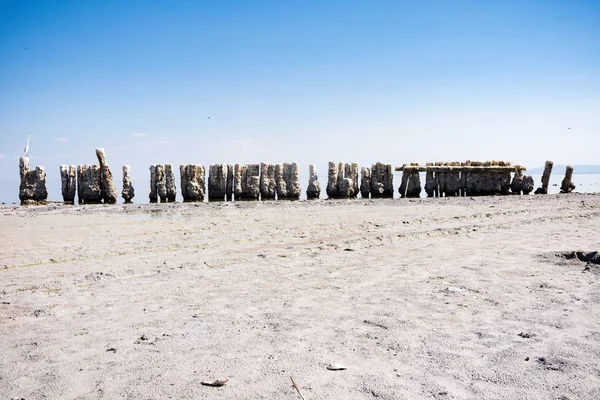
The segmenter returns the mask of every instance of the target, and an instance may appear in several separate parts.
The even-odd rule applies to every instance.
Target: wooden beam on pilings
[[[418,165],[420,166],[403,165],[395,168],[395,171],[420,172],[491,172],[516,172],[517,170],[526,171],[526,168],[518,165],[514,166],[426,166]]]

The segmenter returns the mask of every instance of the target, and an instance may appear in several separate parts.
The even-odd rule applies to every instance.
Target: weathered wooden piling
[[[337,162],[337,184],[338,196],[342,198],[346,197],[348,191],[352,189],[349,181],[344,182],[346,178],[344,174],[345,172],[345,163],[341,162]]]
[[[393,173],[391,164],[386,164],[379,162],[376,163],[371,166],[371,184],[370,192],[371,198],[393,198],[394,193],[393,182]]]
[[[277,194],[276,173],[276,166],[268,163],[261,163],[260,180],[260,195],[262,200],[275,200]]]
[[[519,165],[515,167],[515,172],[511,183],[510,188],[512,194],[519,195],[523,192],[523,185],[524,177],[522,167],[521,169]]]
[[[549,182],[553,166],[553,161],[549,160],[545,163],[543,174],[541,180],[542,184],[543,185],[535,190],[535,194],[547,194],[548,190]]]
[[[77,191],[78,203],[81,204],[82,202],[82,187],[83,169],[83,165],[77,165],[77,172],[76,170],[77,176]]]
[[[130,165],[124,165],[122,168],[123,177],[122,181],[123,185],[121,195],[125,203],[131,203],[131,202],[135,195],[135,191],[131,180],[130,169]]]
[[[160,202],[163,203],[167,202],[167,187],[165,170],[165,166],[162,164],[156,164],[156,186],[157,194],[160,199]]]
[[[234,190],[235,200],[258,200],[260,195],[260,164],[247,164],[243,165],[235,164],[234,169]]]
[[[208,190],[208,199],[211,201],[224,201],[226,194],[228,190],[227,186],[228,182],[228,164],[211,164],[209,167]],[[232,168],[232,182],[234,179],[234,172]],[[232,189],[233,191],[233,184]]]
[[[234,175],[234,165],[232,164],[227,164],[226,167],[227,167],[226,184],[226,201],[233,201],[233,196],[234,178],[233,173]]]
[[[195,164],[182,164],[180,167],[180,182],[182,198],[184,202],[203,202],[205,195],[205,169],[203,165]]]
[[[461,163],[459,162],[448,162],[443,164],[450,167],[445,173],[444,195],[448,197],[449,196],[460,196],[461,183],[460,168]],[[510,171],[509,176],[510,178]]]
[[[102,199],[105,204],[116,204],[118,197],[118,191],[114,183],[112,173],[108,164],[106,160],[105,150],[102,148],[97,148],[96,151],[96,155],[98,159],[100,167],[101,175],[101,181]]]
[[[343,197],[357,197],[359,190],[359,185],[360,181],[359,174],[359,167],[358,163],[354,162],[345,164],[344,175],[345,179],[349,179],[348,183],[351,190],[351,194],[349,190],[348,192],[347,190]]]
[[[338,191],[338,196],[341,198],[355,198],[358,193],[358,163],[347,163],[339,162],[338,165],[338,183],[337,187]]]
[[[330,198],[339,198],[338,183],[338,170],[337,165],[333,162],[328,162],[328,180],[326,190],[327,196]]]
[[[419,172],[419,167],[418,163],[411,163],[410,165],[404,167],[402,177],[401,184],[399,188],[400,197],[414,198],[420,196],[421,188]]]
[[[242,199],[258,200],[260,197],[260,164],[248,164],[242,184],[242,192],[243,196]]]
[[[575,185],[572,181],[572,177],[574,170],[575,169],[571,166],[567,166],[566,168],[565,175],[564,179],[562,180],[561,187],[561,193],[570,193],[574,190],[576,186]]]
[[[467,181],[467,177],[469,173],[467,169],[464,167],[469,167],[470,165],[470,161],[468,161],[464,163],[459,164],[461,165],[460,176],[460,195],[464,197],[465,196],[467,195],[466,191]]]
[[[63,199],[64,203],[74,203],[75,201],[76,188],[77,172],[75,165],[60,165],[61,183],[61,192]]]
[[[422,190],[420,179],[420,175],[418,171],[415,171],[410,174],[407,188],[405,197],[410,198],[416,198],[420,197],[421,188]]]
[[[291,200],[300,198],[301,190],[299,181],[298,164],[296,163],[284,163],[275,165],[275,176],[277,195],[277,199],[287,199]]]
[[[157,174],[157,165],[152,164],[149,168],[150,172],[150,188],[149,197],[150,203],[155,203],[158,201],[157,182],[158,175]]]
[[[315,165],[310,163],[309,168],[309,180],[307,189],[306,193],[307,195],[307,199],[318,199],[320,195],[321,190],[317,175]]]
[[[35,170],[31,171],[29,167],[29,157],[20,157],[19,164],[20,181],[19,194],[19,199],[21,200],[21,204],[25,204],[44,201],[47,199],[48,193],[46,185],[46,174],[43,166],[36,166]]]
[[[469,169],[466,181],[466,186],[465,190],[467,195],[472,196],[479,196],[496,195],[502,193],[502,181],[499,176],[500,170],[494,170],[493,167],[498,167],[497,163],[490,161],[483,162],[477,161],[471,161],[470,164],[471,169]],[[475,167],[484,167],[479,169]]]
[[[525,175],[523,178],[523,186],[522,191],[523,195],[527,195],[534,190],[534,182],[533,177],[529,175]]]
[[[242,194],[242,180],[246,170],[247,166],[242,165],[238,164],[234,164],[233,175],[233,192],[235,201],[241,200]]]
[[[370,197],[371,187],[371,169],[367,167],[362,167],[361,170],[361,178],[360,189],[361,197],[367,199]]]
[[[89,165],[85,164],[83,165],[78,165],[77,170],[77,189],[79,204],[94,204],[102,202],[104,196],[103,194],[101,176],[101,170],[99,165]]]
[[[441,170],[442,169],[437,169],[434,173],[434,195],[437,197],[443,197],[445,189],[445,171]],[[443,162],[435,162],[433,166],[440,167],[444,166]]]
[[[176,190],[175,177],[172,165],[170,164],[165,164],[165,170],[166,196],[167,202],[175,202],[176,198]]]
[[[426,173],[425,187],[424,188],[426,193],[428,197],[433,197],[435,196],[437,191],[435,177],[433,169],[429,168],[427,168]],[[433,166],[434,164],[430,162],[431,163],[426,163],[426,167],[429,167]]]
[[[347,163],[339,162],[337,165],[329,161],[327,193],[329,198],[355,198],[359,192],[359,168],[358,163]]]

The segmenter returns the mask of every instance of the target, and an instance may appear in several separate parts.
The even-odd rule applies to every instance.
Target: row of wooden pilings
[[[209,166],[208,185],[204,166],[199,164],[184,164],[179,166],[181,193],[184,201],[204,201],[206,187],[209,201],[300,199],[301,193],[298,163],[270,164],[213,164]],[[419,197],[422,190],[420,173],[425,172],[425,191],[428,197],[528,194],[534,190],[533,177],[523,174],[525,167],[500,161],[468,162],[441,162],[422,165],[416,163],[404,164],[394,170],[403,172],[399,190],[401,197]],[[392,165],[379,162],[359,170],[358,163],[339,163],[329,162],[326,192],[328,198],[355,198],[360,194],[364,198],[392,198],[394,194]],[[96,149],[99,165],[60,165],[63,201],[74,204],[76,192],[80,204],[101,203],[113,204],[117,202],[118,193],[103,149]],[[47,197],[45,168],[38,166],[31,172],[28,158],[21,156],[20,163],[21,185],[19,195],[22,203],[45,201]],[[174,169],[170,164],[150,165],[150,202],[174,202],[177,197]],[[315,167],[312,163],[309,167],[309,178],[306,193],[308,199],[320,198],[321,189]],[[131,179],[130,166],[123,166],[123,189],[121,194],[125,202],[130,202],[135,194]],[[553,163],[549,160],[545,166],[542,184],[534,193],[547,194]],[[561,192],[571,192],[575,187],[572,181],[573,168],[568,166],[561,187]]]

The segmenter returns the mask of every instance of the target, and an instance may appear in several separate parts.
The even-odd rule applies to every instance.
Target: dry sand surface
[[[600,250],[600,195],[565,195],[427,199],[221,203],[96,206],[49,206],[0,208],[0,398],[51,399],[301,399],[289,380],[292,375],[305,399],[600,399],[600,265],[555,256],[556,252]],[[201,381],[230,378],[223,387],[201,386]],[[330,363],[344,364],[346,371],[328,371]]]

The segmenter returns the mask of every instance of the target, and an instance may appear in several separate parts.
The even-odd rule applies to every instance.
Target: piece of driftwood
[[[292,376],[290,376],[291,382],[292,382],[292,386],[295,388],[299,395],[302,400],[305,400],[299,388],[295,382]]]
[[[220,387],[225,385],[229,380],[229,378],[225,378],[223,379],[218,379],[211,381],[201,381],[201,384],[205,386],[216,387]]]

